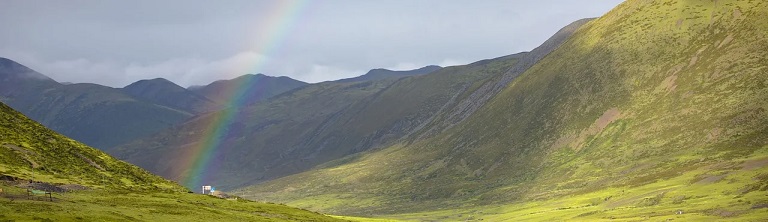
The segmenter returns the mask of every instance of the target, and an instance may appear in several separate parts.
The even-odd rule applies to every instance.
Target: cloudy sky
[[[220,79],[228,79],[247,73],[262,73],[275,76],[287,76],[307,82],[316,82],[360,75],[373,68],[411,69],[433,64],[444,66],[462,64],[533,49],[566,24],[581,18],[600,16],[619,4],[621,0],[503,0],[497,1],[413,0],[345,0],[293,1],[289,0],[161,1],[148,0],[130,1],[107,0],[101,1],[82,0],[58,1],[1,0],[0,9],[0,56],[12,59],[62,82],[88,82],[120,87],[141,79],[163,77],[184,86],[205,84]]]

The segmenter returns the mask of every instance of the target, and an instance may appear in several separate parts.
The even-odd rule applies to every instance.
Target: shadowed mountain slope
[[[307,85],[307,83],[283,76],[279,77],[268,76],[261,74],[249,74],[228,80],[219,80],[205,86],[190,87],[189,90],[214,102],[220,106],[227,107],[231,105],[229,103],[233,100],[232,95],[238,95],[239,99],[243,100],[241,104],[250,105],[259,102],[288,91],[294,89]]]
[[[216,103],[208,99],[182,87],[168,80],[161,78],[155,78],[157,79],[145,80],[141,80],[122,88],[124,92],[136,98],[147,100],[152,103],[180,110],[191,112],[197,114],[218,109],[219,107]]]
[[[514,64],[515,58],[475,67],[447,67],[432,74],[400,79],[394,78],[360,82],[328,82],[309,85],[286,93],[250,107],[241,108],[236,115],[242,117],[227,127],[229,132],[217,148],[220,155],[212,158],[217,160],[216,171],[208,173],[208,181],[223,188],[233,188],[304,171],[318,164],[389,143],[418,128],[445,104],[460,95],[476,81],[493,75],[490,69],[499,74]],[[171,179],[181,181],[189,169],[177,169],[181,160],[178,154],[202,144],[205,137],[201,136],[218,115],[212,113],[148,138],[117,148],[115,155]]]
[[[159,131],[193,116],[190,112],[160,105],[145,101],[138,100],[119,89],[88,83],[71,84],[65,85],[57,82],[20,64],[7,59],[0,59],[0,100],[14,108],[56,131],[95,147],[105,149]]]
[[[246,104],[252,104],[307,84],[287,77],[272,77],[261,75],[246,75],[230,80],[223,80],[190,90],[181,87],[163,78],[138,81],[120,89],[90,83],[60,84],[46,76],[8,59],[0,58],[0,100],[56,131],[90,145],[107,151],[112,147],[152,134],[184,121],[195,115],[220,109],[230,106],[223,98],[235,93],[243,95],[241,99]]]

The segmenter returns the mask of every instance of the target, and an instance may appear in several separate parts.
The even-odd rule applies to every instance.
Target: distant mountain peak
[[[150,79],[140,80],[125,87],[121,90],[132,96],[150,101],[154,103],[182,110],[192,111],[194,113],[200,113],[209,111],[217,108],[213,101],[212,101],[178,85],[169,80],[162,78]]]
[[[7,58],[0,57],[0,80],[17,79],[34,79],[41,80],[54,81],[51,78],[29,68],[19,63]]]
[[[425,66],[421,68],[417,69],[418,70],[426,69],[429,70],[435,70],[443,68],[444,67],[442,67],[438,65],[429,65]]]
[[[387,78],[400,78],[409,76],[413,76],[427,74],[438,70],[442,68],[442,67],[435,65],[429,65],[416,69],[410,70],[396,71],[388,69],[380,68],[372,69],[365,74],[360,76],[349,78],[337,80],[334,82],[355,82],[377,80]]]
[[[241,93],[249,94],[244,98],[250,98],[244,104],[252,104],[256,102],[264,100],[268,98],[290,90],[299,87],[306,85],[307,83],[285,76],[276,77],[260,73],[256,74],[245,74],[231,79],[223,80],[218,80],[203,86],[191,86],[186,89],[219,104],[226,104],[230,99],[234,89],[245,87],[248,89]]]
[[[164,78],[155,78],[153,79],[148,79],[140,80],[130,84],[123,88],[131,88],[141,86],[162,86],[169,87],[169,86],[174,88],[178,87],[179,88],[184,88],[176,84],[171,81]]]
[[[377,71],[381,71],[400,72],[405,72],[424,71],[429,72],[437,70],[443,68],[443,67],[436,65],[428,65],[420,68],[408,70],[395,70],[383,68],[377,68],[369,70],[367,73],[369,73]]]
[[[234,80],[246,78],[270,78],[287,80],[300,81],[287,76],[273,76],[260,73],[256,73],[258,74],[246,74],[229,80]]]
[[[225,79],[217,80],[206,85],[194,85],[187,88],[188,89],[192,90],[202,88],[208,86],[220,84],[227,82],[248,80],[256,78],[258,79],[265,78],[269,78],[299,81],[289,77],[285,76],[272,76],[260,73],[254,74],[249,74],[246,74],[229,79]]]

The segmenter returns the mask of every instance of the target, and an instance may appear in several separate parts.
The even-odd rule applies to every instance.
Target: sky
[[[288,0],[161,1],[75,0],[66,1],[20,0],[1,0],[0,5],[0,56],[16,61],[61,82],[95,83],[119,88],[141,79],[166,78],[182,86],[203,85],[219,79],[230,79],[247,73],[289,77],[307,82],[318,82],[358,76],[374,68],[405,70],[431,65],[447,66],[464,64],[533,49],[562,27],[578,19],[601,16],[619,4],[621,0],[495,0],[473,1],[443,0],[322,0],[310,1]]]

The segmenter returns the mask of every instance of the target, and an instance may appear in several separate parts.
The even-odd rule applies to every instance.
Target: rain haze
[[[261,73],[274,76],[287,76],[307,82],[317,82],[357,76],[375,68],[399,70],[413,69],[429,65],[451,66],[531,50],[564,26],[578,19],[601,16],[622,1],[617,0],[453,1],[435,0],[413,1],[290,1],[284,0],[258,1],[28,1],[5,0],[0,3],[0,56],[14,60],[61,82],[91,82],[119,88],[138,80],[163,77],[183,86],[207,84],[215,80],[232,78],[249,73]]]

